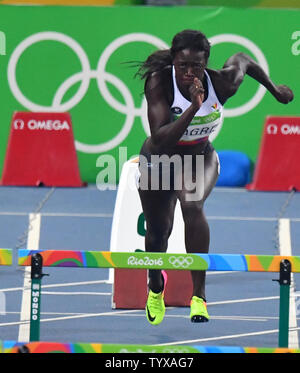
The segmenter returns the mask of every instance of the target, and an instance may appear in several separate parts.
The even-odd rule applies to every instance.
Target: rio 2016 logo
[[[136,42],[146,43],[159,49],[165,49],[170,48],[164,41],[153,35],[144,33],[134,33],[126,34],[114,40],[107,46],[99,57],[96,69],[91,69],[90,62],[85,51],[77,41],[63,33],[46,31],[33,34],[22,41],[13,51],[8,62],[8,84],[16,100],[27,110],[35,112],[61,112],[70,111],[82,101],[89,88],[91,80],[95,79],[101,96],[111,108],[125,116],[125,120],[118,133],[108,140],[97,144],[89,144],[76,139],[75,144],[77,150],[84,153],[102,153],[117,147],[126,139],[131,130],[136,117],[140,117],[143,128],[146,135],[150,134],[149,126],[147,118],[147,105],[144,95],[141,100],[141,104],[136,107],[134,102],[132,93],[124,82],[117,76],[106,71],[107,63],[114,52],[121,47],[129,43]],[[78,57],[82,70],[70,76],[65,80],[61,82],[52,99],[52,104],[48,106],[30,100],[21,89],[16,76],[17,65],[24,52],[33,45],[52,40],[61,43],[69,48]],[[208,38],[212,46],[223,43],[231,43],[241,45],[251,52],[267,74],[269,74],[268,64],[264,55],[257,45],[250,40],[242,36],[233,34],[221,34]],[[247,102],[237,107],[224,110],[224,117],[233,117],[242,115],[250,111],[257,106],[264,96],[266,89],[261,84],[252,98]],[[108,83],[116,88],[123,100],[119,101],[113,96],[108,88]],[[80,86],[68,101],[63,101],[64,96],[73,87]],[[211,141],[217,136],[222,126],[209,136]]]

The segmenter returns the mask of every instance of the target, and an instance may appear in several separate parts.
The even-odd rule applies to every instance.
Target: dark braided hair
[[[147,79],[153,72],[162,71],[165,67],[171,66],[176,53],[186,48],[199,51],[204,51],[205,53],[206,60],[208,60],[210,53],[210,44],[206,37],[202,32],[194,30],[184,30],[175,35],[172,41],[172,45],[170,49],[164,50],[160,50],[153,53],[141,64],[139,69],[136,75],[140,76],[141,79]]]

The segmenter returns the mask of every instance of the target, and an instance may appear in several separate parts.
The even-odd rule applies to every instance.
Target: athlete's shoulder
[[[172,99],[173,90],[172,75],[172,70],[171,66],[166,66],[163,70],[151,73],[145,83],[145,92],[147,99],[151,99],[151,98],[156,100],[163,96],[167,99],[169,103]]]
[[[233,89],[237,78],[240,74],[241,68],[236,64],[226,64],[222,69],[218,70],[207,69],[206,71],[207,71],[211,79],[213,84],[215,84],[226,85],[228,88]]]
[[[231,83],[230,72],[226,71],[226,69],[217,70],[209,69],[205,69],[208,74],[212,83],[213,87],[220,102],[223,105],[226,101],[231,95],[232,86]]]
[[[208,68],[206,69],[205,69],[210,78],[212,83],[214,86],[220,84],[224,82],[224,75],[222,71],[223,70],[216,70]]]
[[[159,71],[152,72],[147,79],[145,83],[145,88],[150,89],[156,88],[156,87],[160,86],[161,88],[165,87],[168,88],[168,83],[170,82],[172,75],[171,76],[172,69],[170,65],[168,65],[163,69]]]

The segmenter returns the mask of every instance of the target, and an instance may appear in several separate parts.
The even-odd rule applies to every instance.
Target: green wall
[[[16,7],[0,5],[0,80],[1,113],[0,118],[0,176],[4,160],[12,113],[16,111],[70,111],[72,119],[81,175],[84,181],[94,183],[100,168],[96,166],[97,157],[104,154],[119,158],[119,147],[126,147],[128,158],[137,154],[146,136],[142,118],[146,115],[142,92],[144,84],[133,76],[137,70],[127,65],[128,61],[144,60],[155,49],[169,45],[174,34],[186,28],[200,29],[210,38],[220,35],[223,42],[212,46],[210,68],[221,68],[225,60],[234,53],[244,51],[255,58],[259,57],[266,60],[271,78],[278,84],[288,84],[295,92],[295,101],[288,105],[281,105],[267,92],[251,110],[242,111],[236,116],[226,116],[220,133],[213,142],[217,150],[228,149],[243,151],[255,162],[257,156],[264,122],[267,115],[300,115],[299,101],[300,89],[300,39],[299,10],[285,10],[184,7],[42,7],[20,6]],[[255,96],[259,85],[247,76],[238,94],[229,101],[225,108],[239,110]],[[13,63],[17,52],[27,42],[27,46]],[[11,81],[15,77],[20,90],[19,94]],[[121,139],[124,129],[129,130]],[[236,45],[235,38],[243,43]]]

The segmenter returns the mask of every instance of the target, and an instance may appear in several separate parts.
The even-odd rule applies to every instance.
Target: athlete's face
[[[184,49],[178,52],[177,52],[173,61],[174,66],[175,70],[177,84],[185,86],[188,86],[192,84],[195,77],[202,81],[204,76],[204,70],[207,64],[207,61],[205,56],[205,52],[201,51],[197,51],[189,49]]]

